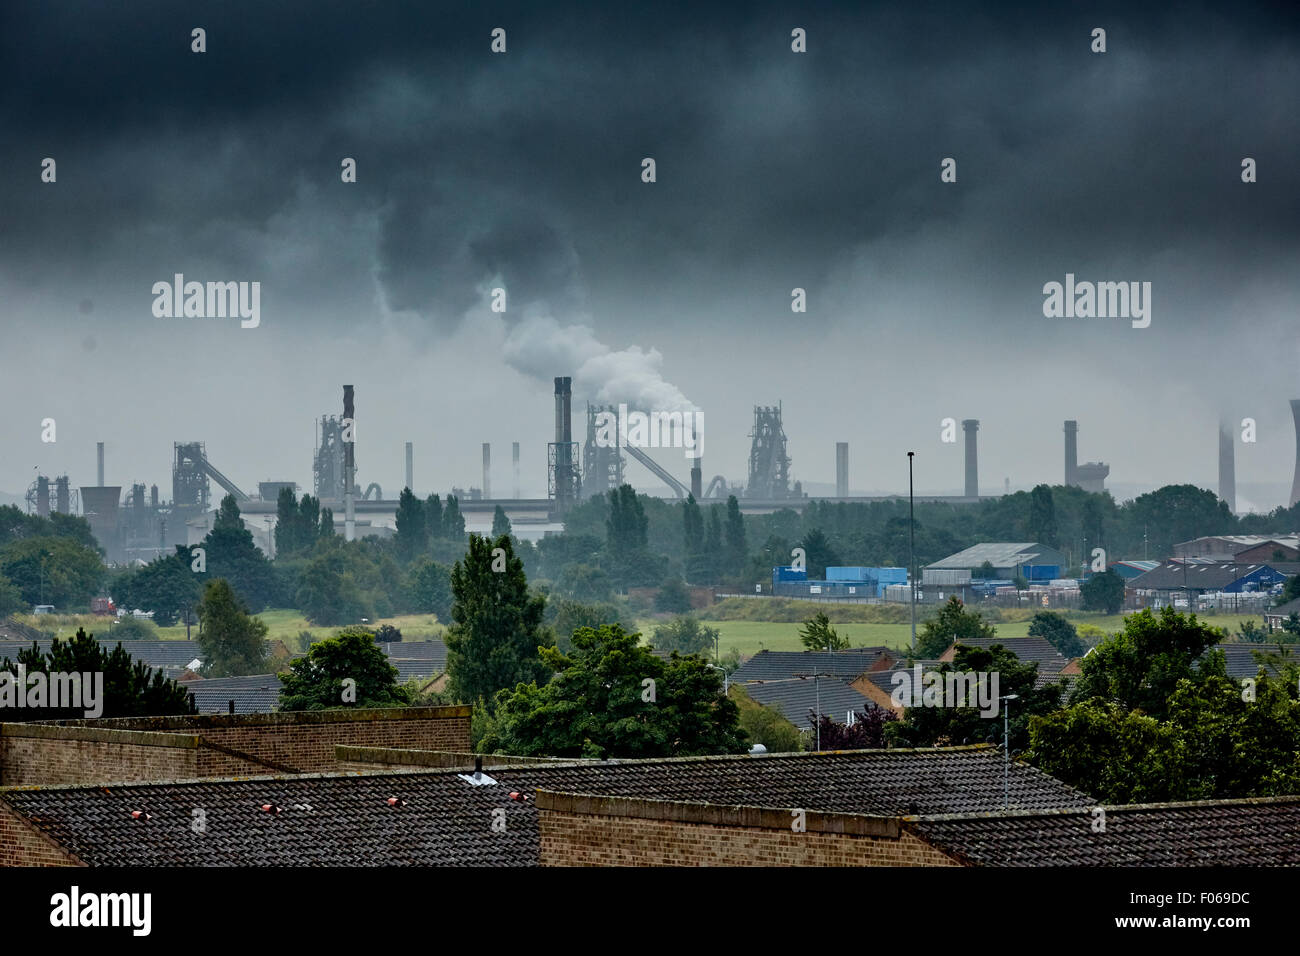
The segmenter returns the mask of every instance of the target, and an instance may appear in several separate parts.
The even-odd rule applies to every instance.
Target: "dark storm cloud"
[[[865,243],[959,225],[1006,285],[1037,284],[1088,261],[1115,268],[1211,232],[1221,244],[1219,263],[1292,253],[1300,226],[1293,95],[1300,79],[1293,24],[1280,17],[1215,14],[1194,6],[1156,15],[1126,8],[1060,15],[1037,6],[759,7],[740,15],[726,6],[440,9],[427,5],[214,3],[181,10],[173,4],[7,6],[0,50],[5,176],[0,191],[10,226],[0,239],[5,268],[24,267],[30,281],[94,263],[119,274],[164,275],[176,251],[238,271],[265,254],[266,241],[315,243],[314,235],[268,235],[277,216],[335,219],[347,245],[306,255],[285,273],[286,293],[331,298],[340,262],[350,281],[372,263],[391,308],[454,321],[496,275],[519,284],[515,302],[546,301],[553,310],[582,310],[587,286],[596,302],[653,294],[681,312],[722,286],[739,302],[787,297],[792,275],[814,288]],[[37,160],[48,153],[61,162],[58,191],[33,189]],[[1235,171],[1243,154],[1259,158],[1262,186],[1244,196]],[[936,188],[940,157],[958,158],[959,186]],[[359,183],[340,189],[337,164],[343,155],[358,157]],[[1110,53],[1095,57],[1087,49],[1092,25],[1108,27]],[[488,31],[498,24],[509,30],[509,54],[488,54]],[[641,157],[656,157],[660,181],[650,188],[638,181]],[[809,55],[789,54],[790,26],[809,30]],[[189,28],[208,30],[208,54],[189,53]]]

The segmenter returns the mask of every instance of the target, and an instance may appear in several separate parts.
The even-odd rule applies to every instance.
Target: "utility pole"
[[[910,596],[911,636],[911,652],[914,657],[916,646],[916,595],[914,541],[914,499],[913,476],[913,462],[914,452],[908,451],[909,477],[909,560],[908,577]]]

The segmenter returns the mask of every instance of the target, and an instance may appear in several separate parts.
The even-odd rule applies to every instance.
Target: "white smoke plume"
[[[662,411],[696,411],[697,407],[674,385],[664,379],[661,370],[663,355],[655,349],[644,350],[636,344],[617,351],[599,341],[591,327],[576,324],[563,326],[549,314],[525,312],[525,318],[507,332],[502,351],[504,360],[517,370],[547,382],[557,375],[572,376],[575,399],[601,403],[626,403],[631,408]]]

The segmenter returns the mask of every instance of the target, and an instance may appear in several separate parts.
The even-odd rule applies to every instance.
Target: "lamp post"
[[[1006,703],[1019,697],[1016,693],[998,698],[1003,704],[1004,728],[1004,809],[1009,809],[1009,709]]]
[[[909,469],[909,558],[908,579],[910,595],[911,639],[911,653],[915,656],[916,640],[916,594],[914,544],[914,499],[913,476],[913,462],[914,452],[910,451],[907,453]]]
[[[793,677],[800,679],[806,679],[810,677],[814,678],[815,688],[816,712],[815,726],[816,742],[816,750],[820,752],[820,721],[821,717],[820,704],[819,680],[821,676],[832,677],[836,675],[817,672],[813,674],[794,674]]]

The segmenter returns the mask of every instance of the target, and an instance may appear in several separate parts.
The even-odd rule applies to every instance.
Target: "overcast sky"
[[[108,443],[108,484],[157,483],[169,498],[172,441],[205,440],[211,461],[247,491],[264,479],[295,480],[310,491],[314,418],[341,412],[341,384],[356,385],[358,480],[395,494],[403,479],[403,442],[414,441],[417,491],[480,484],[480,442],[494,443],[494,492],[510,494],[509,442],[521,442],[524,495],[543,495],[553,375],[574,375],[576,398],[691,403],[705,413],[705,473],[744,481],[753,405],[783,403],[794,478],[833,483],[835,441],[848,441],[854,493],[906,490],[906,451],[915,449],[918,491],[960,491],[962,445],[940,443],[940,420],[978,417],[982,491],[1062,481],[1061,420],[1078,419],[1080,460],[1106,460],[1118,496],[1179,481],[1215,488],[1218,417],[1257,419],[1258,443],[1236,446],[1239,505],[1284,505],[1292,477],[1300,283],[1300,32],[1288,4],[1246,11],[1180,3],[1173,12],[1012,4],[786,5],[602,5],[307,2],[18,2],[0,6],[0,492],[21,493],[39,471],[94,483],[94,442]],[[188,280],[261,282],[261,326],[242,330],[237,319],[155,318],[151,287],[178,272]],[[1151,282],[1151,323],[1043,317],[1044,282],[1078,280]],[[489,310],[489,289],[507,288],[507,313]],[[689,464],[673,452],[657,456],[686,480]],[[357,159],[357,183],[340,182],[342,158]],[[644,488],[660,483],[633,462],[628,477]],[[1242,158],[1258,161],[1258,183],[1241,182]],[[792,288],[807,290],[807,314],[791,313]],[[191,28],[206,29],[207,53],[191,53]],[[41,443],[41,419],[57,420],[57,443]],[[940,182],[943,158],[957,159],[957,183]],[[490,52],[492,28],[506,29],[507,53]],[[656,159],[657,183],[641,182],[642,158]],[[57,182],[40,182],[43,158],[57,160]],[[794,27],[807,30],[807,53],[790,51]],[[1106,29],[1106,53],[1091,53],[1093,27]]]

